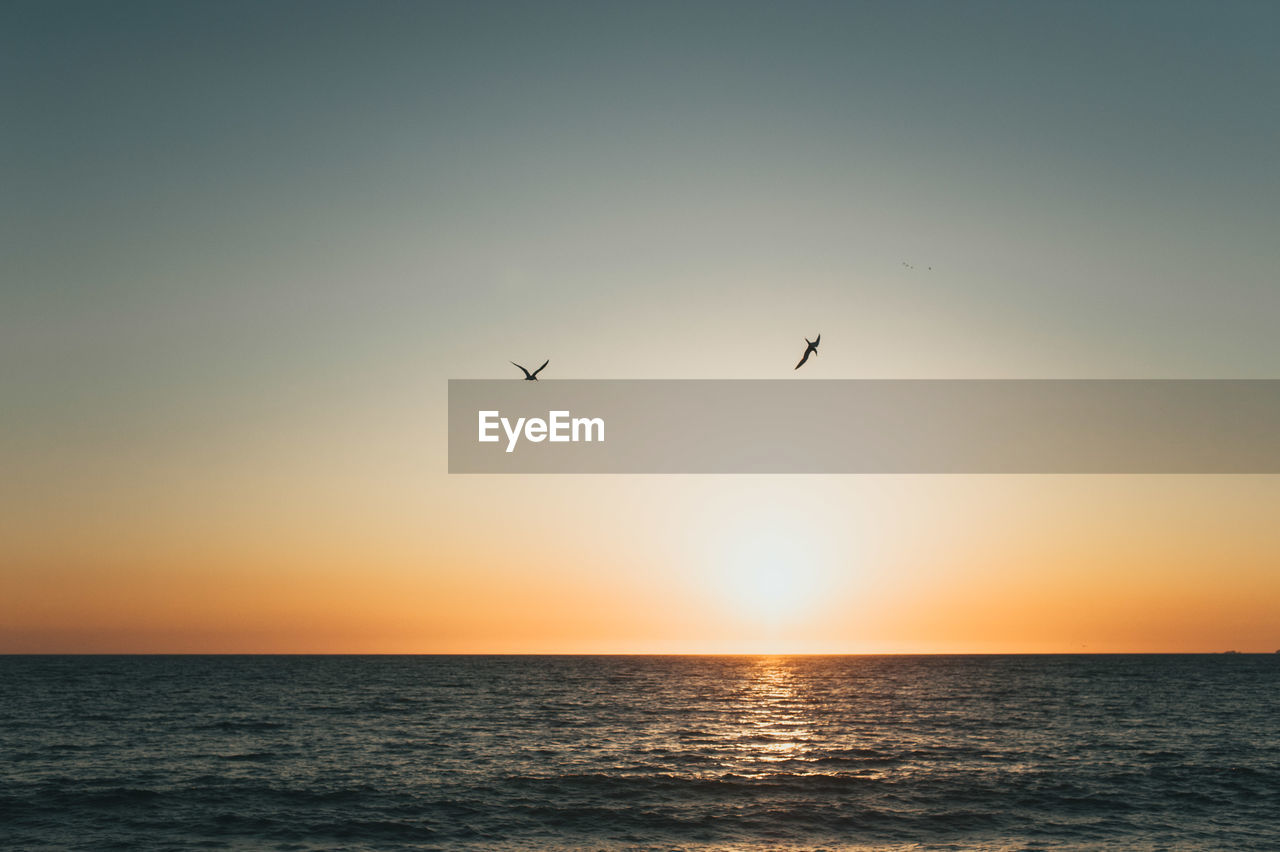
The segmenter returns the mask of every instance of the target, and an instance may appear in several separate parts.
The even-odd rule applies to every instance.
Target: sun
[[[799,622],[812,613],[821,601],[824,586],[812,539],[785,528],[758,528],[745,533],[731,548],[722,576],[723,592],[737,615],[755,624],[777,627]]]
[[[738,608],[742,613],[762,621],[775,622],[784,622],[793,620],[803,613],[812,598],[810,584],[797,577],[787,563],[752,565],[737,576],[732,591]]]

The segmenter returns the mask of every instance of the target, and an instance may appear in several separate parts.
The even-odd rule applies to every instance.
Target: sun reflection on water
[[[735,707],[737,719],[734,729],[726,733],[726,737],[734,739],[743,773],[749,775],[767,775],[779,770],[778,764],[796,761],[805,761],[814,741],[815,718],[813,704],[804,696],[802,680],[796,676],[791,664],[783,657],[764,657],[756,660],[745,681]]]

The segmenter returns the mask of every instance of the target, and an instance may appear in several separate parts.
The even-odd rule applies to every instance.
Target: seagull
[[[816,355],[818,346],[820,341],[821,335],[819,334],[815,340],[811,341],[805,338],[807,344],[808,344],[803,356],[794,369],[797,369],[805,363],[811,353]]]
[[[537,374],[549,364],[549,358],[545,363],[532,373],[522,366],[513,362],[509,362],[521,369],[524,374],[524,380],[529,381],[537,381]]]

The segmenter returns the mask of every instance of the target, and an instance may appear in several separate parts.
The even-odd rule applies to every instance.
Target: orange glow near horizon
[[[826,481],[816,497],[798,497],[792,482],[760,479],[723,492],[721,482],[657,478],[630,489],[598,482],[585,487],[601,498],[572,535],[554,518],[574,496],[558,493],[499,538],[464,520],[432,531],[436,542],[415,540],[408,530],[329,527],[227,543],[226,530],[154,530],[152,536],[96,535],[92,546],[69,537],[57,548],[35,535],[9,550],[15,564],[0,580],[0,649],[6,652],[555,653],[911,653],[1275,651],[1280,607],[1280,536],[1270,523],[1274,478],[1027,478]],[[646,523],[627,519],[644,506]],[[615,490],[612,512],[602,496]],[[544,486],[524,481],[515,492]],[[463,519],[476,511],[457,505]]]

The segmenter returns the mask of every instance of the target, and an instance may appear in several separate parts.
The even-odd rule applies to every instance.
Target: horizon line
[[[928,651],[822,652],[681,652],[615,651],[578,652],[502,651],[475,652],[319,651],[20,651],[16,652],[0,651],[0,657],[138,657],[161,656],[173,657],[190,656],[264,656],[399,657],[756,657],[993,657],[1014,656],[1037,657],[1060,656],[1243,656],[1247,655],[1274,656],[1280,651],[1243,651],[1228,649],[1216,651],[1024,651],[940,652]]]

